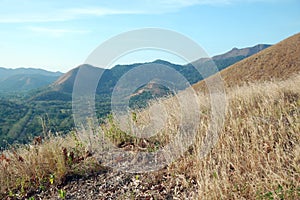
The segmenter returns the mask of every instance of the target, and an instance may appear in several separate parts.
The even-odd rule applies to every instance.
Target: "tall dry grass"
[[[210,113],[209,97],[199,93],[199,116],[196,141],[186,154],[169,166],[168,171],[185,177],[182,181],[188,183],[195,178],[199,186],[198,195],[200,199],[295,199],[300,198],[300,123],[299,119],[300,109],[300,74],[285,81],[279,81],[252,83],[242,86],[227,89],[228,105],[225,122],[223,128],[220,132],[218,141],[215,147],[203,159],[201,150],[203,146],[202,142],[210,125]],[[149,146],[156,141],[160,141],[159,149],[171,142],[181,130],[180,128],[182,112],[180,105],[176,98],[156,101],[150,108],[136,113],[135,119],[130,121],[140,128],[137,132],[129,126],[127,131],[138,135],[149,127],[156,129],[159,122],[164,121],[163,125],[158,133],[147,141]],[[171,152],[166,152],[165,156],[177,156],[183,143],[177,142]],[[115,123],[113,128],[108,124],[111,135],[116,136],[122,132]],[[138,150],[141,143],[141,140],[128,140],[133,150]],[[122,136],[114,140],[116,145],[126,141]],[[191,99],[187,98],[188,105]]]
[[[300,198],[300,74],[286,81],[274,82],[254,83],[239,87],[228,89],[229,104],[225,123],[218,143],[212,151],[205,159],[197,161],[197,165],[199,190],[199,197],[206,199],[273,199],[296,199]]]
[[[55,186],[62,183],[68,175],[75,174],[83,174],[91,168],[96,169],[97,165],[86,150],[84,145],[77,139],[74,133],[70,133],[68,136],[64,137],[56,135],[56,136],[50,134],[42,140],[35,141],[31,144],[25,145],[13,146],[9,149],[1,152],[0,159],[0,200],[6,196],[9,196],[13,198],[23,198],[32,192],[39,191],[49,188],[51,186]]]
[[[203,158],[199,154],[206,131],[209,127],[210,113],[209,97],[199,93],[199,116],[196,141],[183,156],[171,163],[162,173],[172,174],[173,179],[166,179],[164,184],[176,184],[180,183],[188,190],[192,183],[196,181],[197,191],[188,191],[193,198],[204,199],[300,199],[300,193],[300,74],[285,81],[276,81],[260,83],[253,83],[238,87],[227,89],[228,104],[224,126],[220,131],[218,141],[212,150]],[[2,197],[10,191],[21,195],[34,188],[49,184],[51,177],[55,174],[55,182],[61,182],[66,175],[76,170],[87,171],[95,169],[95,165],[91,165],[92,158],[85,157],[86,149],[92,150],[85,143],[70,135],[66,137],[50,137],[41,144],[23,146],[3,152],[0,163],[0,180]],[[130,151],[154,151],[169,143],[179,131],[180,116],[178,117],[181,111],[175,98],[165,100],[160,100],[147,110],[139,111],[134,111],[133,115],[130,120],[143,130],[153,126],[163,120],[162,128],[148,139],[141,139],[126,135],[112,118],[102,127],[104,131],[103,136],[108,137],[118,148],[125,148],[131,146]],[[154,113],[154,121],[149,122]],[[93,148],[101,147],[93,144]]]

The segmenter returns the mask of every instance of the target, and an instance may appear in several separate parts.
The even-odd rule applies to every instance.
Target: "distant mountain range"
[[[110,94],[115,85],[121,76],[130,70],[144,63],[136,63],[129,65],[117,65],[110,69],[106,69],[106,70],[89,65],[81,65],[69,71],[68,73],[64,74],[60,72],[52,72],[41,69],[27,68],[8,69],[6,68],[0,67],[0,93],[9,93],[22,92],[45,87],[36,97],[36,99],[45,100],[49,99],[51,100],[56,98],[66,100],[70,100],[75,78],[80,67],[88,67],[91,73],[101,73],[105,71],[99,84],[102,87],[97,89],[97,94]],[[215,56],[211,59],[207,58],[202,58],[190,64],[184,65],[178,65],[162,60],[157,60],[151,63],[146,64],[161,64],[172,68],[184,75],[189,82],[193,84],[203,79],[191,64],[197,67],[207,67],[212,59],[215,63],[220,71],[221,70],[268,47],[271,45],[260,44],[253,47],[245,48],[241,49],[235,48],[228,52],[220,55]]]
[[[150,68],[152,64],[153,65],[158,64],[164,65],[176,70],[180,73],[188,80],[190,84],[194,84],[203,79],[203,78],[198,72],[195,68],[202,69],[209,69],[212,60],[220,71],[235,63],[244,59],[258,52],[271,46],[272,45],[261,44],[253,47],[245,48],[240,49],[234,48],[228,52],[221,55],[215,56],[211,59],[207,58],[202,58],[193,62],[189,64],[183,65],[174,64],[167,61],[161,60],[157,60],[153,62],[147,63],[137,63],[129,65],[117,65],[110,69],[104,69],[85,64],[71,70],[62,76],[56,81],[46,90],[41,91],[35,98],[37,100],[47,100],[64,99],[68,101],[70,100],[73,89],[74,82],[77,74],[80,68],[84,68],[87,74],[93,75],[98,74],[102,74],[101,80],[99,81],[99,85],[96,92],[99,95],[108,94],[109,96],[112,92],[114,87],[119,79],[127,72],[134,68],[139,66],[143,64],[147,64]],[[143,93],[139,91],[135,92],[139,94]],[[154,92],[152,96],[157,97]],[[167,92],[159,92],[159,94],[165,93]],[[139,89],[143,90],[143,86]],[[147,90],[148,95],[150,90]],[[156,91],[157,94],[157,88]]]
[[[26,68],[9,69],[0,67],[0,92],[17,92],[26,91],[43,87],[47,86],[52,83],[60,77],[63,73],[59,72],[52,72],[40,69]]]

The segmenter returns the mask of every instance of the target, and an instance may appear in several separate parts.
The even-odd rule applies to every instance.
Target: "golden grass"
[[[270,199],[273,197],[277,199],[296,199],[300,197],[300,119],[300,74],[286,81],[252,84],[245,86],[233,88],[228,92],[229,96],[229,107],[227,113],[225,125],[218,143],[209,155],[204,160],[199,160],[197,164],[199,172],[198,182],[199,184],[199,195],[205,199],[253,199],[257,198]]]
[[[168,179],[165,184],[176,184],[180,181],[187,189],[192,180],[197,182],[198,190],[193,198],[210,199],[300,199],[300,84],[300,74],[283,81],[253,83],[228,89],[227,93],[228,101],[228,106],[225,123],[216,146],[212,149],[205,158],[200,158],[198,151],[201,147],[203,138],[208,127],[209,116],[210,112],[207,97],[200,94],[201,119],[198,125],[198,131],[196,143],[181,157],[176,161],[172,162],[167,168],[159,173],[170,173],[175,179]],[[0,181],[2,198],[9,194],[25,195],[29,191],[43,186],[47,187],[52,184],[59,184],[68,174],[96,170],[94,158],[86,156],[86,145],[71,134],[65,137],[50,137],[41,144],[22,146],[3,152],[0,163]],[[169,99],[157,102],[166,105],[166,112],[168,117],[161,132],[155,137],[148,139],[145,144],[151,146],[154,141],[161,140],[161,147],[170,141],[170,134],[176,135],[178,128],[178,111],[174,99]],[[105,132],[117,146],[123,139],[126,147],[127,137],[121,137],[119,129],[109,124],[105,126]],[[136,113],[133,120],[140,126],[149,121],[149,116],[152,111],[146,110]],[[132,146],[136,147],[141,145],[141,141],[129,139]],[[55,178],[54,183],[50,182],[53,174]],[[163,118],[158,114],[157,119]]]
[[[23,197],[29,193],[34,191],[38,188],[42,190],[52,185],[58,185],[70,174],[74,173],[78,174],[86,172],[93,162],[94,161],[88,159],[89,156],[80,142],[76,139],[75,135],[70,133],[67,137],[55,136],[49,135],[43,142],[39,144],[21,145],[2,152],[0,160],[0,198],[4,198],[4,194],[14,197]]]
[[[246,82],[266,81],[283,80],[287,79],[295,73],[300,73],[300,32],[268,48],[263,50],[256,54],[240,61],[221,71],[220,74],[225,83],[225,87],[233,87],[237,85],[242,85]],[[192,86],[198,90],[201,89],[201,90],[205,89],[205,81],[201,81]]]

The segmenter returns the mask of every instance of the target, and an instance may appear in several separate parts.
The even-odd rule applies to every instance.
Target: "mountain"
[[[40,69],[26,68],[10,69],[2,68],[1,66],[0,71],[0,92],[14,92],[27,91],[33,89],[35,89],[46,86],[52,83],[56,80],[63,74],[59,72],[52,72]]]
[[[85,64],[79,66],[69,71],[69,72],[62,76],[49,87],[53,90],[58,91],[66,93],[72,93],[74,82],[76,77],[79,70],[85,70],[86,76],[91,76],[89,75],[95,74],[102,75],[99,84],[100,87],[97,88],[97,93],[100,94],[104,94],[111,93],[114,87],[118,81],[124,74],[132,69],[144,64],[163,64],[168,66],[172,68],[178,69],[182,66],[167,62],[167,61],[158,60],[150,63],[137,63],[129,65],[117,65],[115,66],[111,69],[104,69],[96,67],[91,65]]]
[[[236,85],[241,85],[247,82],[266,81],[277,79],[286,79],[295,74],[300,72],[300,33],[297,34],[286,39],[268,48],[263,50],[256,54],[236,63],[220,72],[221,77],[224,81],[226,87],[232,87]],[[200,90],[205,89],[205,81],[201,81],[193,86]]]
[[[59,77],[55,76],[48,76],[37,74],[17,74],[19,75],[15,75],[11,76],[4,80],[0,82],[0,91],[15,91],[13,92],[22,91],[26,91],[42,87],[46,86],[54,82]]]
[[[262,44],[258,44],[258,45],[251,47],[239,49],[238,48],[234,48],[230,51],[224,54],[218,55],[213,57],[213,60],[217,61],[218,60],[223,60],[228,58],[237,57],[248,57],[259,52],[260,51],[265,49],[271,46],[272,45]]]
[[[29,68],[22,68],[12,69],[8,68],[0,67],[0,81],[4,80],[5,79],[14,75],[27,74],[35,74],[49,76],[60,76],[64,73],[58,72],[52,72],[45,70],[41,69]]]
[[[72,93],[73,87],[74,82],[79,69],[81,66],[78,67],[73,69],[68,72],[55,81],[51,86],[51,88],[55,88],[55,90],[60,91],[62,91],[68,93]]]
[[[242,48],[240,49],[236,48],[236,47],[229,51],[223,54],[214,56],[210,59],[206,58],[201,58],[191,63],[192,64],[195,66],[206,66],[211,60],[214,61],[214,62],[220,71],[237,62],[242,60],[259,52],[271,46],[272,45],[263,44],[259,44],[257,45],[252,47]]]
[[[153,62],[143,63],[137,63],[129,65],[117,65],[110,69],[103,69],[95,67],[94,66],[85,64],[73,69],[61,77],[55,82],[51,86],[48,91],[55,91],[63,93],[72,93],[74,81],[79,69],[84,67],[89,70],[91,74],[103,73],[103,74],[99,83],[99,87],[97,89],[97,94],[111,94],[112,91],[118,80],[127,72],[136,67],[140,65],[146,64],[150,66],[158,64],[164,65],[170,68],[174,69],[180,73],[188,80],[190,84],[194,84],[203,79],[195,68],[207,68],[212,60],[204,57],[194,62],[186,65],[181,65],[175,64],[162,60],[157,60]],[[224,54],[216,56],[212,58],[219,70],[221,70],[229,66],[266,48],[270,47],[270,45],[259,44],[253,47],[246,48],[240,49],[235,48],[228,52]]]

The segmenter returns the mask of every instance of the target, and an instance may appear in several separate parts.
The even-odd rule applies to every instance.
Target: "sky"
[[[161,28],[175,31],[188,37],[196,42],[211,56],[217,55],[230,50],[234,47],[241,48],[263,43],[268,44],[274,44],[300,31],[300,0],[294,0],[108,0],[87,0],[83,1],[67,0],[0,0],[0,67],[13,68],[23,67],[40,68],[48,70],[65,72],[85,62],[86,58],[102,43],[116,35],[124,32],[142,28]],[[116,64],[125,64],[163,59],[178,63],[185,62],[168,53],[148,50],[134,53],[125,56],[116,61]]]

